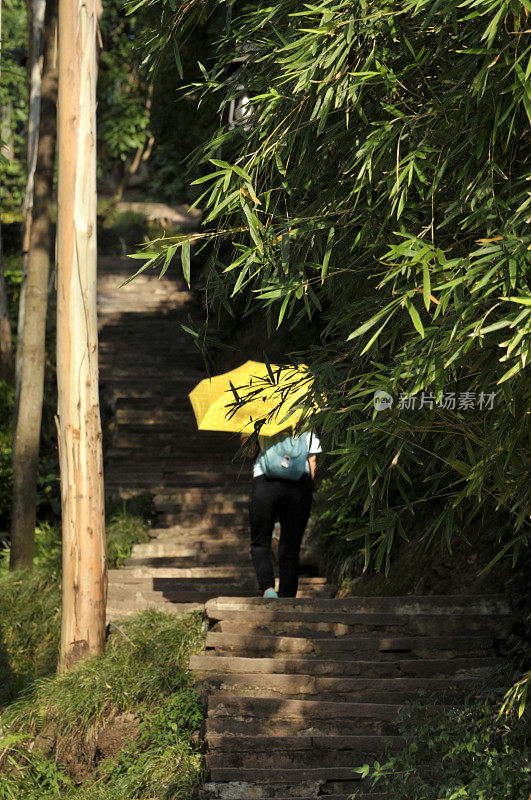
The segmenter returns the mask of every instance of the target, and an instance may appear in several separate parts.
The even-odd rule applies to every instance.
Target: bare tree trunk
[[[15,363],[15,408],[14,421],[17,422],[22,374],[22,345],[26,306],[26,287],[30,242],[34,188],[34,177],[37,159],[38,132],[40,121],[41,94],[43,61],[43,34],[46,0],[28,0],[27,5],[28,27],[28,120],[27,147],[27,177],[24,204],[24,232],[22,258],[22,282],[20,290],[17,331],[18,335]]]
[[[102,442],[99,407],[96,296],[96,87],[97,70],[96,43],[99,10],[95,0],[59,0],[59,93],[58,120],[59,140],[58,226],[57,241],[58,271],[57,367],[58,385],[58,426],[61,481],[63,543],[63,605],[59,669],[65,670],[80,658],[103,652],[105,635],[106,577]]]
[[[1,220],[1,213],[0,215],[0,378],[7,380],[11,380],[12,376],[12,345],[7,292],[4,274]],[[0,0],[0,75],[1,73],[2,51],[2,0]]]
[[[56,136],[57,75],[57,0],[48,0],[46,12],[45,48],[42,87],[41,111],[38,135],[38,147],[34,186],[33,216],[31,231],[26,284],[26,319],[21,335],[21,379],[18,411],[15,422],[13,446],[13,496],[11,522],[11,550],[10,565],[12,569],[23,567],[31,568],[33,560],[39,449],[42,412],[45,365],[45,337],[48,291],[51,216]]]

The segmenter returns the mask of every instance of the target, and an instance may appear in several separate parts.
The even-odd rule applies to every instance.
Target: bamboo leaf
[[[429,270],[428,265],[425,261],[423,264],[423,297],[425,306],[428,311],[430,306],[431,290],[431,283]]]
[[[190,253],[190,239],[186,239],[182,241],[181,250],[181,257],[183,273],[184,278],[188,286],[190,287],[190,276],[191,272]]]
[[[406,297],[405,300],[405,304],[414,326],[418,333],[424,338],[424,329],[419,315],[410,298]]]
[[[281,257],[283,270],[286,275],[289,270],[289,264],[290,242],[290,236],[289,232],[283,232],[281,238]]]
[[[336,227],[332,226],[329,231],[326,244],[325,251],[322,264],[321,273],[321,283],[325,283],[324,282],[327,272],[333,245],[335,232],[335,228]]]
[[[175,37],[173,40],[173,47],[174,57],[176,64],[179,76],[181,79],[183,76],[183,69],[178,41]]]

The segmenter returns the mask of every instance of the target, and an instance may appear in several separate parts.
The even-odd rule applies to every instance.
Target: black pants
[[[251,539],[251,554],[261,592],[275,585],[274,573],[271,552],[271,542],[275,521],[280,520],[281,532],[279,546],[279,597],[296,597],[298,584],[299,554],[301,543],[311,509],[313,482],[309,474],[305,473],[298,481],[271,479],[261,476],[253,479],[249,511]]]

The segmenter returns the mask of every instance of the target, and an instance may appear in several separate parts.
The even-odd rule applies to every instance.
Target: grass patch
[[[60,577],[61,573],[61,532],[58,526],[43,524],[36,530],[34,570],[9,572],[8,567],[8,551],[4,551],[4,557],[0,559],[0,706],[11,701],[34,680],[55,671],[59,644],[61,605]],[[134,543],[148,541],[149,524],[146,520],[150,513],[151,504],[148,498],[142,498],[118,505],[111,500],[109,504],[109,518],[107,524],[107,563],[109,568],[119,568],[130,554]]]
[[[196,743],[202,712],[200,701],[192,686],[192,677],[187,668],[189,656],[201,648],[204,640],[201,614],[181,617],[150,609],[113,627],[104,655],[84,661],[66,673],[38,680],[15,702],[8,707],[0,718],[0,766],[5,776],[0,787],[0,800],[41,800],[45,797],[105,799],[124,798],[189,798],[203,779],[201,754]]]
[[[106,526],[107,546],[107,562],[108,568],[112,569],[121,567],[130,554],[134,544],[141,543],[149,541],[149,525],[143,516],[129,512],[125,501],[121,509],[113,512]]]
[[[18,695],[25,686],[37,678],[56,670],[60,627],[61,594],[58,580],[51,580],[48,575],[37,569],[33,573],[21,571],[12,572],[2,569],[0,573],[0,706]]]

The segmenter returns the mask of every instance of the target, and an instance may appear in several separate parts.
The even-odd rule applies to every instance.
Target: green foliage
[[[112,569],[121,567],[126,559],[130,556],[133,545],[138,543],[147,542],[149,538],[148,532],[149,528],[144,518],[131,515],[124,503],[121,510],[112,516],[106,527],[107,545],[107,566]]]
[[[8,571],[8,550],[2,553],[0,559],[0,704],[14,698],[37,678],[48,675],[56,669],[59,640],[61,609],[60,577],[61,573],[61,527],[43,523],[36,530],[34,568],[32,572],[19,571],[13,572]],[[118,507],[111,499],[106,530],[107,538],[107,563],[109,568],[119,568],[130,554],[134,544],[148,540],[148,526],[146,521],[150,508],[145,499],[141,502],[130,501]]]
[[[59,583],[47,570],[37,569],[32,572],[8,572],[7,559],[3,559],[0,571],[0,706],[19,694],[22,689],[36,679],[54,671],[56,667],[59,641],[61,600]],[[39,545],[44,537],[38,532],[36,539]]]
[[[426,703],[426,697],[402,709],[398,724],[399,733],[408,738],[409,743],[403,751],[381,764],[366,765],[358,770],[363,776],[370,775],[371,787],[376,791],[391,791],[393,800],[424,800],[430,798],[447,800],[527,800],[529,785],[529,764],[527,758],[528,721],[519,717],[514,710],[500,717],[499,708],[503,693],[503,681],[496,685],[487,687],[461,708],[445,709]]]
[[[39,471],[37,481],[37,519],[40,524],[44,525],[51,520],[56,521],[60,515],[60,496],[55,427],[51,438],[48,434],[52,423],[53,407],[50,402],[45,400],[43,417],[44,422],[41,440],[41,449],[39,461]],[[12,419],[14,404],[14,390],[11,384],[0,380],[0,540],[7,538],[10,526],[12,483]]]
[[[2,7],[2,79],[0,85],[0,142],[2,149],[0,156],[0,213],[13,218],[20,215],[25,188],[26,153],[25,148],[25,130],[27,119],[27,79],[23,56],[27,46],[26,7],[24,0],[4,0]]]
[[[7,739],[11,746],[5,757],[5,765],[4,770],[8,773],[0,785],[0,800],[37,800],[37,798],[64,797],[66,791],[74,785],[68,776],[61,772],[54,760],[19,748],[12,739]]]
[[[111,789],[111,796],[138,798],[150,797],[187,798],[198,787],[201,774],[201,756],[190,746],[189,735],[200,727],[203,715],[199,697],[190,685],[186,686],[163,700],[157,710],[144,716],[140,726],[138,739],[134,745],[125,748],[99,770],[105,778],[94,797],[108,798]]]
[[[161,21],[157,4],[139,5],[126,14],[126,7],[133,5],[120,0],[105,4],[101,23],[103,50],[100,59],[98,87],[98,131],[99,179],[111,189],[116,189],[136,155],[143,150],[140,166],[143,199],[172,202],[187,200],[188,185],[184,175],[189,167],[188,157],[198,141],[204,139],[212,132],[215,110],[207,101],[202,114],[198,114],[195,100],[186,97],[179,104],[174,101],[176,94],[181,92],[184,82],[173,58],[160,64],[155,74],[147,74],[143,66],[145,57],[144,40],[150,38],[150,28]],[[181,60],[187,72],[198,78],[201,74],[196,63],[196,52],[208,53],[213,33],[207,28],[200,27],[192,33],[191,41],[182,49]],[[141,239],[126,240],[138,243]]]
[[[0,718],[0,745],[5,777],[0,787],[0,800],[39,800],[43,797],[79,798],[87,797],[91,800],[117,800],[122,797],[188,800],[202,780],[201,755],[189,738],[202,721],[201,704],[192,687],[192,679],[186,668],[190,654],[203,646],[202,619],[199,614],[180,618],[158,611],[147,611],[114,626],[104,655],[83,662],[64,674],[53,676],[35,683],[22,699],[8,707]],[[87,779],[80,783],[69,770],[75,758],[94,751],[99,732],[119,714],[130,711],[140,719],[137,736],[132,742],[125,739],[116,754],[96,764]],[[56,754],[49,756],[39,744],[39,737],[51,732]],[[30,741],[37,746],[28,748]]]
[[[387,566],[395,537],[406,537],[412,519],[423,507],[439,509],[427,541],[436,536],[447,542],[473,518],[497,511],[506,518],[510,534],[501,531],[499,556],[528,544],[527,515],[531,500],[528,466],[530,383],[523,378],[531,341],[531,295],[529,287],[529,168],[524,157],[529,145],[528,77],[531,48],[525,35],[527,4],[495,0],[396,3],[391,0],[322,0],[314,5],[292,0],[274,5],[258,3],[221,33],[216,64],[191,91],[218,98],[222,112],[244,85],[253,109],[244,126],[223,127],[203,146],[200,157],[212,170],[200,182],[208,238],[215,247],[204,277],[213,307],[229,307],[235,298],[244,298],[248,311],[262,306],[272,327],[322,315],[321,336],[309,350],[298,355],[315,375],[314,396],[322,412],[314,414],[308,397],[307,418],[318,426],[332,459],[336,508],[355,492],[363,498],[361,521],[345,533],[360,538],[381,566]],[[165,25],[152,33],[145,58],[154,65],[161,57],[171,32],[185,37],[196,19],[224,3],[163,2]],[[385,390],[395,398],[393,408],[376,413],[372,401],[375,390]],[[476,410],[460,407],[459,400],[466,391],[475,394]],[[239,70],[229,74],[226,68],[235,55],[247,54]],[[410,411],[396,401],[413,396],[417,407]],[[164,254],[148,259],[149,267],[163,262]],[[455,407],[445,399],[454,392]]]
[[[501,714],[509,714],[515,707],[520,718],[523,715],[526,709],[527,698],[529,689],[531,685],[531,670],[527,670],[523,675],[509,690],[506,694],[501,709]]]
[[[103,46],[99,62],[98,95],[98,150],[101,171],[110,170],[112,161],[125,161],[128,156],[133,156],[136,150],[144,145],[150,134],[150,107],[148,102],[148,85],[146,79],[139,71],[140,53],[135,50],[135,42],[144,23],[140,15],[125,15],[123,0],[116,0],[105,5],[100,24]]]
[[[140,704],[149,709],[157,707],[161,696],[169,695],[182,685],[189,655],[199,649],[203,641],[200,615],[192,615],[179,618],[156,610],[150,610],[114,626],[115,632],[108,642],[103,656],[85,660],[65,673],[43,678],[32,685],[21,699],[11,704],[6,712],[8,725],[23,725],[29,734],[35,734],[42,728],[44,720],[53,721],[59,735],[87,736],[92,726],[101,724],[116,713],[134,710]]]

